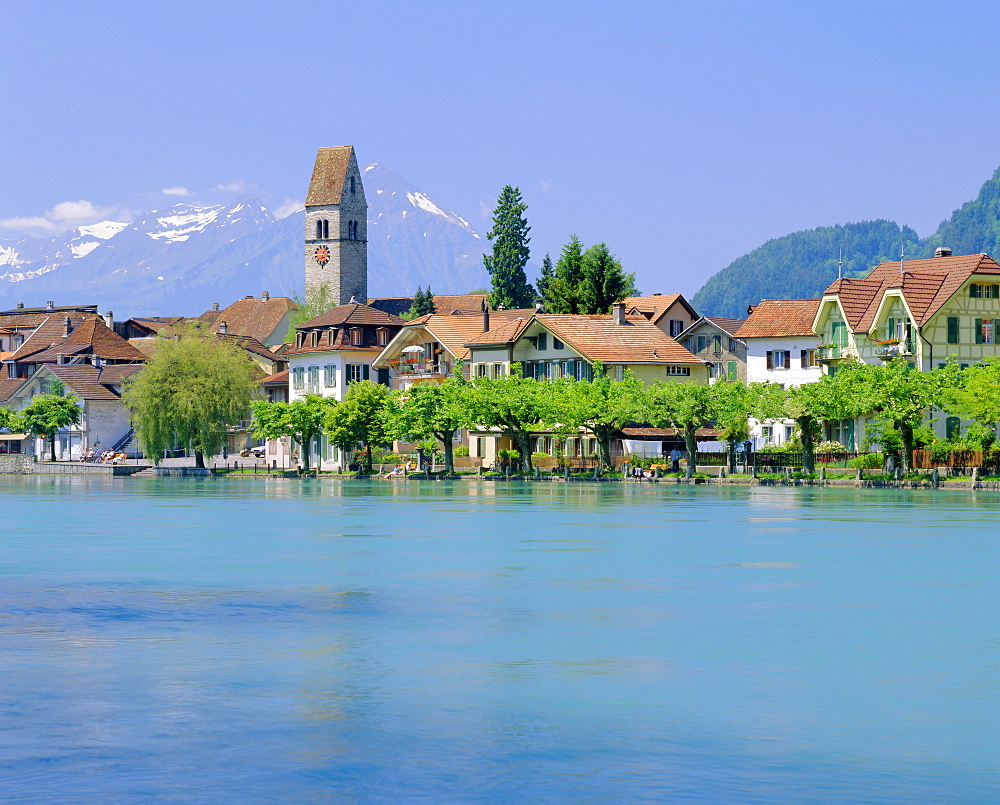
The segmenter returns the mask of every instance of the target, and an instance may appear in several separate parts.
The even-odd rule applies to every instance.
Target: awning
[[[30,434],[0,434],[0,441],[22,441],[26,439],[30,438]]]
[[[402,353],[423,353],[425,347],[417,345],[412,345],[401,350]]]

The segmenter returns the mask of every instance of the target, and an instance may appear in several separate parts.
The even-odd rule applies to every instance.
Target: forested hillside
[[[816,298],[837,278],[839,256],[842,249],[844,276],[862,276],[880,262],[897,258],[904,242],[907,258],[927,257],[928,246],[922,243],[915,231],[890,221],[878,220],[801,231],[769,241],[738,259],[714,276],[693,296],[691,303],[700,314],[743,318],[749,304],[755,304],[762,298]]]
[[[936,246],[950,247],[955,255],[983,253],[1000,256],[1000,172],[999,168],[982,187],[977,198],[965,204],[940,225],[935,234],[923,240],[911,228],[884,220],[860,222],[797,232],[770,241],[738,259],[710,278],[690,300],[699,314],[737,317],[745,315],[747,306],[765,298],[817,298],[837,276],[838,255],[843,249],[844,276],[864,276],[880,262],[898,259],[902,245],[907,259],[932,257]]]

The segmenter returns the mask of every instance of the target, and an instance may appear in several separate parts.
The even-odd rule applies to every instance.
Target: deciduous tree
[[[622,381],[611,380],[605,373],[604,367],[599,363],[594,366],[593,381],[566,379],[553,382],[551,386],[553,412],[552,417],[566,430],[570,432],[583,429],[593,435],[598,442],[602,466],[607,470],[613,470],[610,448],[612,436],[628,423],[642,420],[645,409],[645,387],[630,371],[626,372]]]
[[[385,429],[384,410],[388,396],[388,389],[383,385],[368,381],[350,383],[344,400],[326,413],[325,422],[328,439],[343,450],[354,450],[363,445],[365,449],[365,472],[370,475],[372,466],[372,447],[384,445],[392,441]]]
[[[192,334],[189,330],[174,338],[159,338],[154,353],[142,370],[131,376],[125,385],[122,398],[146,454],[158,462],[165,450],[178,446],[194,449],[197,467],[205,467],[204,458],[220,452],[227,438],[226,427],[243,419],[250,412],[250,404],[258,390],[260,370],[236,344]]]
[[[388,435],[395,439],[411,442],[435,438],[442,443],[446,474],[454,474],[454,436],[468,421],[467,409],[468,383],[453,376],[441,384],[420,383],[404,391],[394,392],[388,399],[385,411],[386,430]]]
[[[305,471],[310,471],[310,455],[312,442],[323,430],[326,415],[337,403],[334,398],[312,395],[308,395],[303,398],[288,402],[270,402],[259,400],[251,402],[254,415],[253,431],[258,438],[272,439],[290,437],[302,447],[303,462]]]
[[[658,381],[646,389],[646,419],[652,426],[661,428],[674,427],[682,430],[687,453],[687,477],[691,477],[696,465],[697,455],[697,442],[696,431],[713,423],[715,412],[713,407],[710,386],[688,382],[668,382]]]
[[[17,421],[27,432],[46,438],[50,446],[50,461],[56,461],[55,446],[55,437],[59,430],[79,422],[82,414],[76,394],[65,394],[65,386],[58,382],[52,386],[52,392],[37,396],[21,411],[16,419],[10,418],[8,422]]]

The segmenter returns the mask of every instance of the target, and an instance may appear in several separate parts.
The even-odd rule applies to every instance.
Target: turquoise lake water
[[[442,484],[268,480],[9,478],[0,481],[4,505],[0,558],[0,797],[5,801],[389,801],[1000,802],[1000,493],[600,484]]]

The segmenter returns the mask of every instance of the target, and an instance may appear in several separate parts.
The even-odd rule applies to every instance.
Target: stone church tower
[[[329,301],[335,305],[348,303],[352,298],[363,304],[367,304],[367,205],[353,146],[319,148],[305,204],[305,277],[307,294],[311,295],[327,285]]]

